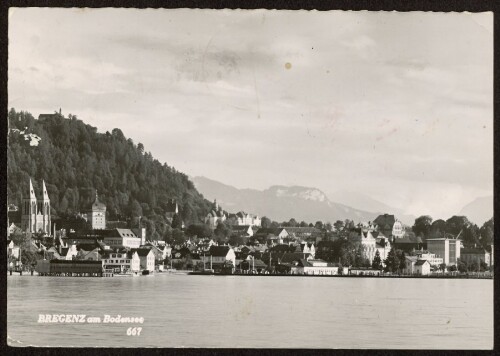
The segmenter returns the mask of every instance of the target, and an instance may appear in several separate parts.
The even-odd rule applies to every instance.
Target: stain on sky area
[[[285,63],[285,69],[291,69],[292,66],[290,62],[286,62],[288,63]]]

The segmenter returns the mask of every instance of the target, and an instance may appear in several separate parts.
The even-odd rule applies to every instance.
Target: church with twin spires
[[[49,235],[51,234],[51,212],[50,201],[44,180],[42,183],[42,187],[41,198],[37,198],[32,182],[30,177],[29,184],[29,189],[23,195],[22,202],[21,225],[22,232],[37,233],[42,232]]]

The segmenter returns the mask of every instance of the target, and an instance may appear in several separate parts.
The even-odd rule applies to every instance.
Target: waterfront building
[[[376,246],[377,241],[371,231],[364,231],[359,228],[354,229],[350,232],[349,239],[354,242],[360,243],[362,248],[363,254],[363,258],[368,259],[371,264],[375,256],[377,249],[377,244]]]
[[[16,259],[17,260],[21,259],[20,258],[20,250],[19,246],[16,246],[13,241],[8,239],[7,242],[7,254],[8,258],[11,257]]]
[[[349,275],[354,275],[358,276],[365,275],[372,276],[376,276],[380,275],[381,271],[377,269],[375,269],[368,267],[352,267],[350,268],[349,269]]]
[[[429,275],[431,271],[431,266],[428,260],[418,259],[420,260],[417,260],[414,267],[415,269],[415,273],[418,275]]]
[[[442,238],[434,238],[432,239],[427,239],[427,249],[429,252],[434,254],[438,257],[443,258],[443,262],[448,266],[457,264],[457,259],[460,258],[460,252],[462,245],[461,240],[456,239]]]
[[[471,264],[476,262],[479,264],[484,263],[488,266],[492,266],[490,253],[483,248],[482,247],[478,248],[462,248],[460,252],[460,260],[470,265]]]
[[[304,259],[300,259],[293,264],[290,269],[290,273],[294,275],[337,275],[339,267],[337,265],[321,260],[310,259],[308,260]]]
[[[155,271],[155,255],[151,249],[145,248],[140,248],[136,249],[132,249],[131,252],[135,252],[138,254],[140,261],[140,268],[143,270],[147,270],[151,272]]]
[[[117,273],[138,272],[141,268],[141,261],[139,255],[137,251],[124,251],[120,252],[110,252],[102,259],[103,263],[104,269],[113,269]],[[154,261],[153,263],[153,270],[154,268]]]
[[[42,187],[41,198],[37,199],[31,178],[30,177],[28,190],[26,191],[22,198],[21,230],[25,232],[33,233],[37,233],[41,232],[50,235],[51,233],[51,212],[50,199],[46,188],[45,181],[42,181]]]
[[[200,254],[200,258],[201,262],[205,264],[205,268],[210,268],[210,262],[213,269],[219,269],[225,264],[231,261],[232,265],[236,267],[236,256],[234,250],[228,246],[211,246],[208,252],[204,254]]]

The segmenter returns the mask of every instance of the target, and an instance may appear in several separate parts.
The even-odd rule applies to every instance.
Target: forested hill
[[[9,123],[8,170],[8,202],[20,206],[23,188],[26,192],[31,177],[38,197],[40,195],[42,180],[45,180],[50,199],[54,217],[85,211],[89,207],[97,189],[100,200],[106,204],[108,213],[108,220],[124,220],[131,217],[142,216],[142,223],[146,225],[151,232],[156,231],[161,236],[164,232],[166,220],[165,215],[168,200],[173,198],[177,200],[182,218],[186,224],[197,223],[208,213],[211,205],[197,190],[185,174],[178,172],[172,167],[153,158],[150,152],[144,152],[144,146],[125,137],[120,129],[116,128],[112,132],[98,133],[96,128],[85,124],[74,116],[66,118],[58,114],[48,115],[36,120],[30,113],[11,109],[8,115]]]

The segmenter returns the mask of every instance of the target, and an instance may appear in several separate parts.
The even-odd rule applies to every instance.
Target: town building
[[[112,269],[115,273],[119,273],[138,272],[141,268],[140,259],[137,251],[122,251],[120,252],[113,252],[109,253],[102,259],[103,263],[104,269]],[[153,270],[154,268],[154,262],[153,264]]]
[[[427,249],[429,252],[434,254],[438,257],[443,258],[443,262],[448,266],[455,265],[457,264],[457,259],[460,258],[460,253],[462,245],[462,241],[457,239],[441,238],[435,238],[431,239],[427,239]]]
[[[477,248],[462,248],[460,252],[460,260],[468,264],[476,263],[476,261],[479,265],[482,263],[486,263],[487,266],[491,266],[491,258],[490,253],[481,247]]]
[[[349,238],[351,241],[360,243],[362,248],[363,254],[363,258],[368,259],[371,264],[376,254],[377,248],[377,241],[373,235],[371,231],[364,231],[358,228],[359,229],[353,229],[350,233]]]
[[[411,253],[412,251],[421,249],[425,244],[420,236],[416,236],[413,232],[409,231],[405,231],[402,237],[397,238],[393,239],[392,245],[395,249],[399,249],[407,253]]]
[[[22,199],[22,205],[21,228],[22,231],[32,233],[38,233],[40,232],[49,235],[51,234],[51,210],[50,199],[46,188],[45,181],[42,181],[42,191],[41,198],[37,199],[31,178],[29,180],[29,186]]]
[[[228,246],[211,246],[208,252],[202,255],[200,253],[200,260],[204,265],[206,269],[211,267],[213,270],[220,269],[226,264],[230,262],[232,263],[233,267],[236,266],[236,256],[234,250]]]
[[[392,247],[390,241],[391,240],[380,232],[375,231],[371,232],[373,237],[374,236],[376,242],[375,245],[376,251],[378,251],[383,265],[386,258],[387,258],[390,251]]]
[[[151,249],[147,248],[137,248],[139,249],[134,249],[130,250],[132,253],[135,252],[137,253],[140,260],[140,268],[143,270],[147,270],[151,272],[155,271],[155,255],[153,251]]]
[[[384,214],[378,216],[373,223],[375,224],[378,231],[383,233],[387,237],[399,238],[403,237],[404,233],[404,226],[400,221],[396,219],[394,215],[388,214]]]
[[[418,250],[412,252],[412,255],[416,256],[417,258],[421,260],[425,260],[429,261],[430,265],[433,266],[438,266],[444,263],[443,257],[439,257],[435,254],[428,252],[430,251],[424,250]]]
[[[315,254],[316,252],[315,248],[314,243],[307,243],[305,242],[298,245],[297,246],[295,252],[299,252],[311,254],[312,258],[315,258]]]
[[[109,230],[113,233],[104,237],[103,242],[112,248],[116,249],[119,248],[139,248],[141,244],[141,239],[134,234],[132,230],[128,229],[112,229],[114,230]]]
[[[310,260],[301,259],[291,266],[290,273],[296,275],[337,275],[339,268],[337,265],[321,260],[309,259]]]
[[[106,207],[98,198],[98,194],[96,189],[94,200],[90,208],[86,213],[82,215],[85,220],[90,223],[91,228],[95,230],[99,230],[106,229]]]
[[[415,264],[415,273],[418,275],[429,275],[431,272],[431,266],[428,260],[424,260],[420,259],[421,260],[417,260]]]

